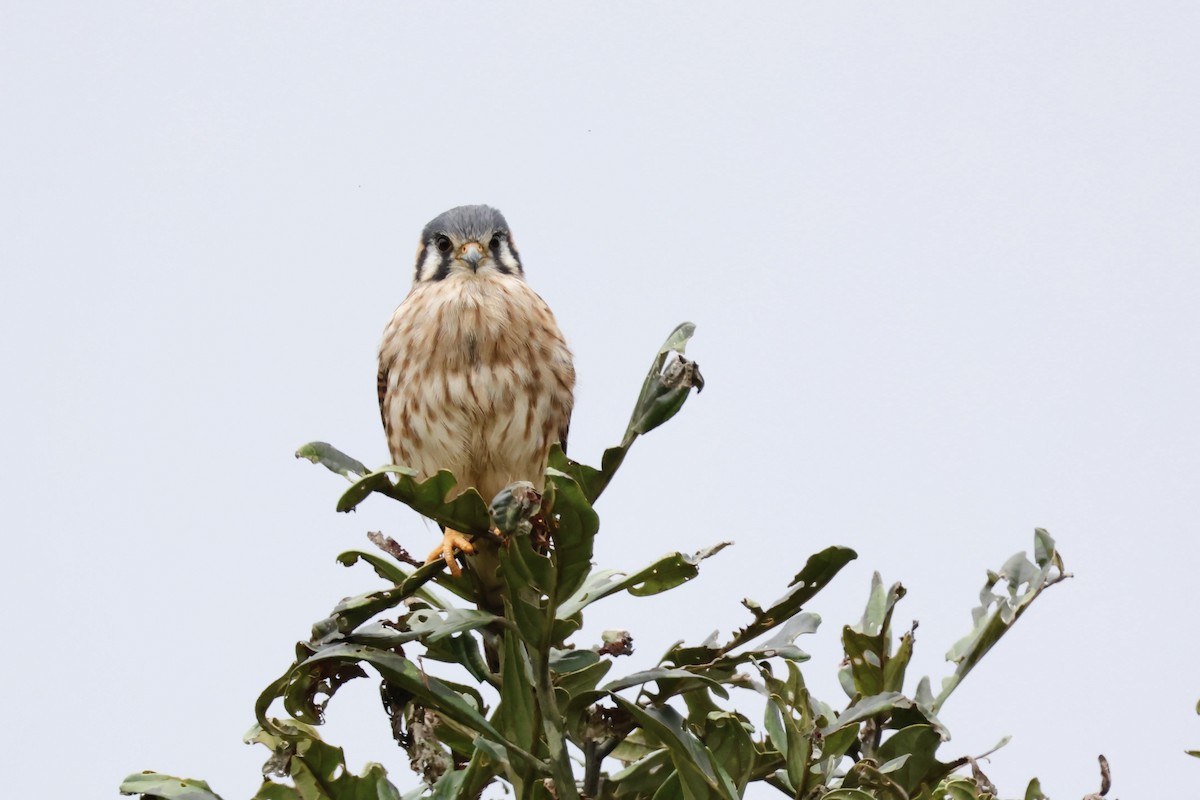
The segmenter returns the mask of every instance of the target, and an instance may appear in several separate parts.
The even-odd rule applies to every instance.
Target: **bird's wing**
[[[570,417],[569,414],[560,428],[558,435],[558,440],[564,455],[567,453],[567,442],[570,424]]]
[[[385,361],[381,354],[379,363],[379,367],[377,375],[377,389],[381,418],[386,430],[387,427],[387,417],[385,405],[385,401],[388,384],[388,377],[390,365],[392,360]]]

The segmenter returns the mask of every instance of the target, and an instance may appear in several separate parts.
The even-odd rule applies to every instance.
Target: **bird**
[[[455,207],[433,218],[422,230],[411,288],[385,327],[379,351],[377,397],[392,463],[415,469],[422,480],[446,468],[458,481],[447,500],[473,486],[487,502],[512,482],[527,481],[542,491],[548,454],[555,442],[566,448],[576,376],[571,352],[548,304],[529,286],[510,227],[501,212],[485,204]],[[494,545],[446,527],[441,544],[428,555],[427,563],[442,559],[454,575],[462,575],[455,552],[465,554],[477,575],[486,594],[498,592],[497,560],[472,555]]]

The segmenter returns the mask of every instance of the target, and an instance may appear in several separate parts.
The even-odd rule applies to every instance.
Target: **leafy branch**
[[[752,782],[769,786],[790,797],[832,800],[927,800],[995,797],[995,789],[978,767],[979,756],[940,757],[949,733],[936,716],[950,694],[1045,590],[1067,576],[1053,539],[1042,529],[1035,531],[1033,560],[1020,553],[986,577],[971,631],[946,656],[956,666],[935,698],[926,677],[906,694],[907,672],[915,643],[915,625],[895,636],[892,622],[906,589],[874,575],[862,619],[840,631],[845,660],[838,676],[848,698],[835,708],[810,693],[800,667],[810,658],[795,642],[818,631],[822,618],[807,608],[857,553],[832,545],[809,557],[778,599],[766,605],[743,599],[749,620],[725,639],[716,634],[698,645],[672,644],[653,668],[610,678],[616,662],[633,648],[629,631],[610,631],[595,645],[574,641],[589,605],[623,592],[642,597],[669,591],[697,577],[703,562],[728,546],[724,541],[690,554],[675,551],[632,573],[595,569],[591,559],[600,521],[592,505],[613,479],[635,440],[672,418],[703,381],[695,364],[682,355],[695,327],[684,323],[657,350],[620,444],[605,451],[599,469],[570,460],[557,448],[551,454],[543,493],[515,484],[488,503],[472,489],[456,495],[455,477],[444,471],[423,480],[407,466],[388,465],[372,471],[327,443],[306,444],[296,454],[347,478],[352,484],[336,504],[339,511],[351,510],[374,494],[397,500],[446,526],[481,536],[498,530],[505,543],[498,551],[502,607],[480,603],[472,580],[448,574],[442,561],[416,566],[395,542],[373,535],[382,552],[352,550],[337,557],[346,566],[366,564],[386,585],[340,601],[296,648],[293,663],[261,693],[255,706],[256,725],[246,739],[271,751],[256,800],[402,798],[382,766],[372,763],[358,776],[346,769],[344,754],[317,734],[329,703],[342,685],[373,673],[380,679],[384,718],[422,784],[403,798],[477,798],[490,784],[505,784],[520,800],[694,800],[742,797]],[[171,800],[220,800],[206,783],[147,772],[127,777],[121,792]],[[764,710],[757,725],[742,709],[751,694]],[[1036,779],[1026,789],[1027,800],[1043,797]]]

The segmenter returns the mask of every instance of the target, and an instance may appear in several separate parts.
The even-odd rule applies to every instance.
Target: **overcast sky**
[[[1118,798],[1177,796],[1200,772],[1182,750],[1200,746],[1196,572],[1200,557],[1200,380],[1197,373],[1200,223],[1200,18],[1193,3],[473,3],[41,2],[0,4],[0,181],[4,458],[5,736],[10,796],[113,797],[124,774],[146,768],[207,779],[227,800],[251,796],[267,751],[242,745],[257,693],[290,663],[293,643],[341,597],[378,586],[370,570],[340,568],[333,557],[380,528],[421,553],[437,538],[415,515],[379,498],[353,516],[335,514],[341,479],[292,457],[300,443],[323,438],[372,465],[388,460],[375,399],[375,352],[385,320],[407,291],[420,228],[451,205],[486,202],[505,211],[533,286],[551,304],[575,352],[580,381],[570,443],[576,458],[592,462],[620,436],[651,354],[678,321],[698,323],[691,349],[709,384],[672,423],[641,441],[602,502],[598,562],[632,570],[664,553],[734,540],[689,586],[658,598],[609,600],[589,612],[583,645],[606,627],[630,628],[639,651],[618,669],[647,667],[677,638],[693,643],[746,622],[739,599],[774,600],[810,553],[837,543],[861,555],[811,606],[826,622],[806,641],[808,684],[833,706],[846,701],[835,681],[841,625],[858,620],[873,570],[909,588],[895,619],[921,621],[912,676],[950,674],[943,653],[966,631],[983,577],[1048,527],[1076,577],[1046,594],[948,702],[946,757],[983,752],[1007,733],[1015,738],[984,767],[1008,798],[1036,774],[1056,800],[1097,790],[1096,754],[1110,758]],[[416,785],[379,712],[374,681],[357,681],[332,702],[326,737],[346,747],[351,768],[380,760],[403,789]]]

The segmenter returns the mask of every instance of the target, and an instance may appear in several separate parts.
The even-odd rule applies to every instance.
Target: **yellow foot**
[[[455,576],[461,576],[461,570],[455,557],[455,549],[465,553],[475,553],[475,548],[471,541],[460,532],[447,528],[444,533],[442,544],[431,552],[427,558],[426,564],[440,559],[446,563],[451,573]]]

